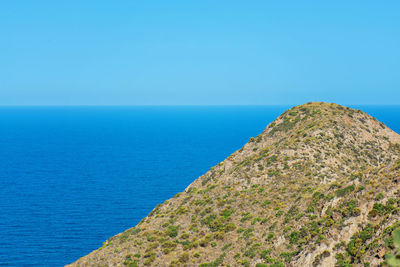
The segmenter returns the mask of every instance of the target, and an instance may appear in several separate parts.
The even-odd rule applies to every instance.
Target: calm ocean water
[[[195,179],[246,143],[251,136],[256,136],[274,119],[289,107],[281,106],[237,107],[0,107],[0,266],[63,266],[100,247],[104,240],[135,225],[157,205],[181,191]],[[371,114],[394,130],[400,133],[400,106],[372,106],[362,107],[354,106]]]

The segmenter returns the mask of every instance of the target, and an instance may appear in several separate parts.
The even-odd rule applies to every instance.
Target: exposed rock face
[[[392,230],[400,226],[400,182],[400,136],[372,117],[360,111],[334,104],[318,103],[309,103],[291,109],[282,114],[258,136],[250,139],[246,145],[196,180],[183,192],[159,205],[136,226],[109,239],[102,247],[77,261],[71,266],[274,266],[372,266],[376,266],[384,262],[384,254],[393,251]]]

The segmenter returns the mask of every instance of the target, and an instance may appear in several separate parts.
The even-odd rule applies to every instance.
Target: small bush
[[[182,263],[186,263],[189,259],[189,255],[188,253],[184,253],[180,255],[179,258],[179,262]]]
[[[168,236],[172,237],[176,237],[178,234],[178,226],[176,226],[170,225],[165,232]]]
[[[335,194],[337,195],[335,196],[342,197],[354,191],[355,190],[355,186],[354,185],[350,185],[350,186],[340,189],[336,190]]]

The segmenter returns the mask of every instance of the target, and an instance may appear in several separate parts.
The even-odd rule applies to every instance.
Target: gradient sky
[[[345,0],[325,1],[224,1],[220,0],[144,1],[75,1],[7,0],[0,3],[0,105],[228,105],[299,104],[310,101],[336,102],[342,104],[400,104],[400,1]]]

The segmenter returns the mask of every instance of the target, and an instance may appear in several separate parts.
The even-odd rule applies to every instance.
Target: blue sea
[[[106,239],[135,225],[157,205],[186,188],[192,181],[245,144],[249,138],[258,134],[274,119],[289,107],[285,106],[158,107],[0,107],[0,266],[61,266],[74,261],[101,246]],[[400,106],[354,106],[371,114],[394,130],[400,133]]]

